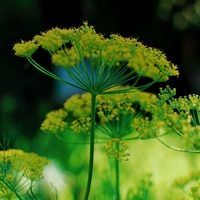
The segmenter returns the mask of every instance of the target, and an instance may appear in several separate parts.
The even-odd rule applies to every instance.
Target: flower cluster
[[[34,41],[30,41],[26,42],[22,40],[21,43],[19,43],[15,44],[14,49],[15,50],[16,50],[15,56],[16,55],[22,57],[30,57],[38,48],[38,43],[37,45]]]
[[[151,78],[155,81],[164,81],[168,80],[168,76],[177,76],[179,73],[176,66],[167,60],[166,56],[158,49],[148,47],[144,45],[135,38],[125,38],[116,34],[111,34],[109,38],[105,38],[103,35],[96,32],[93,26],[89,26],[86,21],[82,26],[78,28],[63,29],[55,28],[46,32],[41,33],[41,35],[36,35],[31,41],[18,43],[14,45],[13,50],[15,51],[15,55],[19,56],[26,57],[31,64],[44,73],[60,81],[70,84],[66,81],[58,77],[45,69],[36,62],[32,57],[32,55],[39,47],[49,52],[52,57],[52,63],[58,66],[64,67],[69,75],[77,83],[74,86],[82,89],[91,93],[101,94],[110,88],[125,83],[130,80],[138,81],[138,78],[143,76]],[[87,68],[85,61],[85,59],[89,60],[89,71]]]
[[[147,117],[139,117],[134,119],[133,122],[133,126],[140,135],[140,139],[156,138],[157,137],[165,134],[166,133],[165,126],[165,122],[159,120],[154,116],[153,118]]]
[[[151,93],[137,91],[133,93],[123,93],[116,95],[98,95],[96,102],[96,111],[95,111],[99,121],[99,124],[102,125],[108,124],[112,122],[117,122],[123,119],[123,116],[132,116],[131,119],[135,116],[138,110],[142,109],[146,112],[151,112],[150,103],[158,99],[157,97]],[[46,115],[46,118],[42,124],[40,129],[47,131],[55,133],[60,131],[62,132],[66,128],[70,127],[73,131],[77,132],[81,132],[81,129],[78,131],[78,127],[82,127],[82,128],[86,127],[90,128],[89,122],[90,123],[91,106],[90,93],[84,93],[82,94],[74,95],[67,99],[62,109],[57,109],[59,110],[52,111]],[[127,88],[127,86],[125,87],[120,86],[119,89]],[[132,121],[129,122],[132,123]]]
[[[156,102],[155,105],[159,106],[160,107],[160,111],[159,120],[164,121],[167,126],[167,127],[187,141],[192,144],[195,148],[199,149],[200,147],[200,123],[199,119],[200,115],[200,99],[198,95],[190,95],[182,97],[176,98],[172,97],[175,95],[175,89],[172,90],[169,86],[167,88],[163,90],[161,88],[161,92],[159,95],[160,100],[160,104]]]
[[[8,150],[4,150],[0,151],[0,197],[5,195],[9,192],[13,195],[15,195],[20,192],[20,194],[25,186],[29,187],[25,189],[27,189],[30,187],[27,181],[21,181],[15,182],[17,181],[16,176],[17,176],[19,180],[20,174],[22,174],[21,179],[24,177],[28,180],[30,180],[30,185],[35,181],[37,181],[43,179],[43,170],[45,166],[49,164],[50,161],[47,158],[36,155],[38,154],[32,153],[27,153],[21,150],[14,149],[10,149]]]
[[[146,115],[152,115],[158,108],[152,108],[151,103],[158,100],[155,94],[139,91],[134,92],[122,93],[115,95],[108,94],[106,95],[98,95],[96,101],[95,113],[96,117],[96,121],[95,125],[96,129],[95,137],[99,139],[105,140],[109,140],[113,138],[117,138],[121,141],[121,140],[126,139],[134,133],[135,136],[131,139],[146,139],[150,137],[156,137],[160,134],[161,130],[156,129],[159,127],[162,127],[163,123],[157,123],[155,116],[152,120],[147,116],[145,122],[142,118]],[[46,118],[42,124],[41,127],[42,130],[53,133],[57,135],[68,134],[69,130],[75,133],[82,133],[90,134],[91,122],[91,102],[89,93],[85,93],[72,96],[64,102],[63,108],[56,111],[52,111],[46,115]],[[118,86],[117,89],[124,89],[129,86]]]
[[[108,141],[107,142],[107,146],[104,146],[104,148],[109,158],[114,158],[120,162],[123,161],[127,161],[130,160],[126,157],[130,156],[130,153],[126,153],[126,151],[129,147],[123,142],[119,140],[121,139],[115,138],[112,139]]]
[[[68,99],[66,101],[63,106],[64,106],[64,108],[67,112],[71,112],[72,116],[75,117],[86,117],[90,116],[91,112],[91,95],[88,93],[84,93],[82,94],[77,94],[72,96]]]
[[[67,123],[63,120],[67,117],[68,113],[65,110],[61,109],[59,109],[55,111],[52,111],[46,115],[46,120],[42,123],[41,128],[41,130],[45,131],[54,132],[63,131],[64,129],[67,125]]]
[[[91,118],[90,117],[86,117],[86,118],[81,117],[81,118],[76,119],[71,123],[71,127],[70,128],[76,133],[86,133],[90,134],[91,120]]]
[[[171,89],[167,84],[167,87],[165,89],[161,88],[160,89],[160,93],[158,95],[159,99],[160,100],[153,103],[157,106],[161,106],[165,103],[172,97],[176,95],[176,91],[175,87],[174,89]]]
[[[3,175],[12,172],[9,170],[15,170],[18,172],[23,172],[24,177],[32,181],[34,181],[42,179],[43,177],[42,173],[44,168],[48,163],[49,165],[49,160],[44,157],[38,156],[37,154],[33,153],[27,153],[21,150],[11,149],[10,149],[6,151],[0,151],[0,164],[1,162],[0,169],[0,173],[2,177]]]

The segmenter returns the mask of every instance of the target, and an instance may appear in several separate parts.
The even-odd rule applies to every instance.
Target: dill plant
[[[45,166],[49,164],[50,161],[46,158],[38,155],[34,153],[28,153],[21,150],[15,149],[9,149],[9,142],[5,144],[5,138],[4,143],[0,145],[2,149],[0,152],[0,199],[16,199],[23,200],[24,198],[33,199],[37,199],[35,195],[33,190],[35,182],[43,179],[43,171]]]
[[[109,157],[114,157],[116,161],[116,199],[120,199],[118,174],[119,172],[119,161],[128,160],[129,154],[127,152],[128,146],[121,140],[127,137],[126,139],[133,139],[154,137],[155,134],[148,135],[148,129],[155,129],[156,117],[150,119],[141,114],[137,114],[136,110],[142,105],[141,98],[139,97],[140,91],[145,90],[156,82],[164,82],[168,80],[169,76],[178,76],[177,66],[168,61],[165,55],[158,49],[145,46],[135,38],[125,38],[117,34],[111,34],[108,39],[103,35],[96,32],[93,26],[89,26],[85,21],[82,26],[78,28],[72,28],[66,29],[54,28],[35,36],[33,39],[27,42],[23,41],[14,45],[13,49],[17,56],[24,57],[37,69],[47,75],[57,80],[80,89],[86,92],[85,96],[73,96],[71,100],[71,106],[69,106],[70,99],[64,104],[64,108],[47,114],[47,119],[42,123],[41,129],[56,133],[59,137],[60,132],[70,129],[74,132],[83,133],[85,139],[89,139],[90,150],[89,153],[89,163],[87,184],[84,197],[85,200],[89,198],[93,169],[95,139],[105,139],[109,140],[104,148]],[[41,66],[34,58],[34,54],[40,47],[50,53],[52,63],[59,67],[63,67],[74,83],[65,80]],[[149,83],[145,84],[139,84],[141,77],[148,77]],[[133,105],[136,98],[140,98],[137,106]],[[135,130],[136,136],[130,137],[132,131]],[[118,86],[127,84],[130,83],[128,87],[118,87]],[[86,60],[89,61],[89,69],[86,65]],[[96,121],[96,115],[98,115],[98,121]],[[132,101],[129,99],[131,94]],[[82,98],[86,98],[85,102]]]

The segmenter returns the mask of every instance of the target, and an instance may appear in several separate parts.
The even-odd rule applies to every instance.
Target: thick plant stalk
[[[92,179],[93,170],[94,154],[94,144],[95,128],[95,115],[96,99],[96,94],[91,94],[91,124],[90,142],[90,147],[89,158],[89,162],[88,177],[86,190],[84,198],[84,200],[88,200],[90,192],[91,185]]]

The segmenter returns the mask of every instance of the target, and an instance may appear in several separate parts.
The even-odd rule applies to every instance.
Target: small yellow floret
[[[0,151],[0,161],[1,165],[0,172],[1,176],[2,176],[6,175],[6,179],[12,180],[14,181],[13,177],[12,176],[12,170],[15,170],[17,173],[22,172],[24,176],[25,177],[30,180],[33,181],[39,180],[43,178],[43,170],[46,165],[50,162],[47,158],[36,155],[38,154],[32,153],[27,153],[21,150],[14,149],[10,149],[5,151]]]
[[[126,150],[129,148],[128,145],[127,145],[119,139],[117,138],[112,138],[112,139],[107,141],[107,146],[104,146],[104,149],[109,158],[114,158],[120,162],[123,161],[127,161],[130,160],[126,157],[130,156],[130,153],[126,153]]]
[[[52,111],[46,115],[46,119],[43,122],[41,126],[41,130],[46,131],[52,132],[56,134],[59,131],[63,131],[67,125],[67,121],[66,123],[64,120],[68,115],[68,114],[65,110],[61,109],[59,109],[55,111]]]
[[[21,43],[18,43],[14,45],[13,50],[15,51],[15,55],[17,56],[24,57],[30,57],[38,48],[38,44],[37,44],[32,41],[30,41],[26,42],[22,40]]]

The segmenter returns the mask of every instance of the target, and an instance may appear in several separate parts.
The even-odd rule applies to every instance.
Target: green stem
[[[90,142],[90,147],[89,158],[89,162],[88,177],[86,190],[84,200],[88,200],[91,186],[92,178],[93,169],[94,155],[94,142],[95,126],[95,116],[96,98],[96,94],[91,94],[92,98],[90,99],[92,100],[91,103],[91,125]]]
[[[116,192],[115,190],[116,194],[116,200],[120,200],[120,196],[119,185],[119,162],[116,158],[115,161],[115,188]]]
[[[164,142],[159,138],[157,136],[157,140],[163,144],[165,146],[170,148],[171,149],[182,152],[195,153],[200,154],[200,150],[191,150],[183,149],[169,145]]]
[[[16,190],[13,185],[6,182],[7,181],[1,181],[12,191],[13,191],[16,196],[16,198],[17,196],[19,200],[23,200]]]

